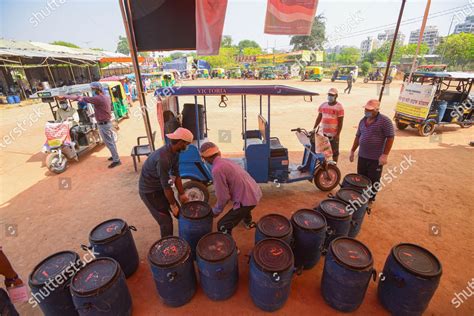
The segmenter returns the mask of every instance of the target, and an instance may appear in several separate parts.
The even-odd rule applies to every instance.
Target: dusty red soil
[[[108,153],[105,148],[99,148],[76,163],[72,163],[64,174],[54,175],[49,173],[44,165],[44,155],[39,151],[44,140],[43,124],[50,116],[43,104],[44,113],[39,121],[30,125],[13,143],[0,149],[1,198],[1,244],[24,281],[38,261],[53,253],[62,250],[73,250],[83,255],[80,245],[87,242],[90,230],[97,224],[110,218],[120,217],[138,228],[134,235],[141,261],[138,271],[127,281],[133,299],[134,315],[183,315],[191,313],[197,315],[254,315],[262,312],[252,304],[248,291],[248,268],[246,255],[251,250],[255,231],[248,231],[240,227],[235,229],[234,236],[241,251],[239,258],[240,279],[238,292],[229,300],[222,302],[211,302],[200,289],[190,303],[180,308],[169,308],[159,301],[146,257],[150,246],[159,238],[159,227],[138,197],[138,173],[134,172],[129,154],[136,137],[144,134],[143,123],[138,115],[121,123],[119,149],[124,165],[112,170],[106,169]],[[440,285],[427,310],[426,315],[474,315],[474,298],[469,299],[456,310],[451,302],[455,294],[461,292],[474,276],[472,231],[474,203],[473,149],[466,144],[474,139],[473,130],[447,126],[439,131],[437,138],[421,138],[414,130],[398,131],[388,167],[398,166],[409,154],[416,162],[384,188],[378,197],[372,213],[365,221],[358,239],[365,243],[373,253],[376,269],[380,271],[391,248],[399,242],[417,243],[431,250],[440,260],[444,268]],[[295,163],[301,155],[301,149],[290,129],[294,127],[310,127],[314,123],[316,107],[325,99],[323,95],[306,104],[301,98],[275,98],[272,109],[272,135],[280,137],[282,143],[288,147]],[[279,187],[271,184],[261,186],[265,196],[254,212],[255,220],[268,213],[279,213],[288,216],[300,208],[311,208],[327,196],[307,181]],[[316,267],[294,278],[290,298],[284,307],[275,314],[287,315],[334,314],[338,313],[325,304],[320,294],[320,283],[324,259]],[[348,162],[348,154],[358,121],[362,115],[361,107],[367,99],[376,97],[376,85],[356,83],[350,96],[340,95],[340,101],[345,105],[346,117],[341,142],[341,154],[339,166],[343,175],[356,170],[356,164]],[[242,148],[240,137],[240,106],[237,98],[232,98],[228,108],[219,110],[213,102],[208,102],[210,138],[216,142],[219,128],[232,130],[232,144],[219,144],[226,154],[237,154]],[[10,132],[15,125],[33,111],[34,105],[22,108],[1,110],[0,130],[2,137]],[[377,300],[377,284],[371,281],[363,305],[354,313],[359,315],[388,314]],[[383,103],[383,112],[392,116],[400,84],[394,83]],[[330,81],[319,83],[292,81],[281,82],[324,93],[331,85]],[[256,125],[256,97],[249,100],[249,124]],[[22,315],[41,315],[40,311],[25,304],[18,307]],[[236,83],[232,80],[198,81],[199,84]],[[17,236],[9,236],[6,227],[11,224],[15,225]],[[70,184],[70,190],[60,189],[60,184],[65,178]],[[441,228],[437,236],[430,231],[431,223]],[[343,83],[336,83],[337,88],[343,89]]]

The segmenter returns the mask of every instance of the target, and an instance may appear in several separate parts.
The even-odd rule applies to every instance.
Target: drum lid
[[[180,262],[183,262],[190,254],[191,248],[185,240],[175,236],[170,236],[161,239],[154,244],[150,249],[148,257],[151,262],[157,266],[166,267],[172,266]]]
[[[348,217],[352,215],[352,212],[347,208],[348,204],[340,200],[336,199],[327,199],[320,202],[319,209],[326,215],[328,215],[334,218],[344,218]]]
[[[104,257],[92,261],[79,271],[74,277],[71,283],[71,289],[76,293],[82,295],[88,295],[93,293],[100,289],[105,287],[110,284],[112,280],[116,277],[120,270],[119,264],[113,258]]]
[[[330,245],[331,251],[334,255],[337,261],[353,269],[364,269],[368,267],[373,265],[373,259],[372,255],[370,251],[364,244],[357,240],[352,238],[346,237],[340,237],[333,240]]]
[[[263,217],[259,220],[257,225],[259,230],[265,235],[271,237],[277,238],[281,238],[286,236],[291,233],[292,229],[290,221],[285,217],[281,215],[277,214],[270,214]]]
[[[326,226],[326,221],[323,215],[317,211],[313,210],[306,209],[302,209],[294,213],[292,217],[293,222],[298,226],[304,229],[311,230],[320,230]]]
[[[436,256],[426,249],[420,246],[413,244],[406,243],[402,243],[392,248],[392,253],[398,263],[402,265],[406,269],[410,272],[416,275],[423,277],[432,277],[439,276],[442,272],[442,267],[440,262]]]
[[[183,216],[190,219],[201,219],[206,217],[210,214],[212,210],[208,203],[201,201],[191,201],[187,203],[186,203],[181,206],[181,211],[180,211]]]
[[[363,197],[363,195],[359,192],[356,190],[349,188],[341,188],[336,194],[337,197],[347,203],[349,203],[352,201],[362,201]]]
[[[345,181],[351,185],[357,187],[362,188],[366,188],[372,185],[371,180],[367,177],[363,175],[352,173],[353,174],[348,174],[344,177],[344,181]]]
[[[64,252],[59,252],[48,257],[39,263],[34,269],[30,276],[30,283],[35,286],[41,286],[45,284],[48,280],[53,279],[58,275],[62,274],[68,267],[73,267],[77,265],[77,261],[80,259],[77,253],[70,251],[62,251]]]
[[[220,261],[230,256],[234,252],[236,245],[234,241],[231,236],[220,232],[214,232],[206,235],[200,239],[197,245],[197,252],[198,256],[207,261],[213,262]]]
[[[255,262],[263,271],[270,272],[279,272],[284,271],[288,269],[294,265],[294,259],[292,251],[290,247],[283,241],[279,239],[271,238],[267,238],[269,239],[264,239],[257,243],[253,250],[252,254]]]
[[[114,239],[123,234],[127,227],[127,223],[121,219],[112,219],[104,222],[96,226],[91,232],[89,238],[91,242],[99,243],[107,241]]]

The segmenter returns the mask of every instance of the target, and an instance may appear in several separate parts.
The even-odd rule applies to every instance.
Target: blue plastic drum
[[[69,289],[69,286],[73,276],[82,266],[82,264],[78,254],[71,251],[63,251],[52,255],[40,262],[33,270],[29,277],[29,286],[32,292],[32,296],[38,304],[44,314],[54,316],[74,316],[78,315],[73,303]]]
[[[13,97],[14,101],[14,103],[20,103],[21,101],[20,97],[18,95],[14,95]]]
[[[338,199],[326,199],[321,201],[317,209],[325,218],[327,223],[327,232],[324,247],[325,251],[327,249],[331,241],[338,237],[344,236],[348,236],[351,226],[352,215],[352,211],[348,204]]]
[[[320,258],[326,234],[326,221],[323,215],[316,210],[302,209],[294,213],[291,219],[292,224],[294,228],[294,243],[293,248],[295,260],[295,267],[300,268],[309,269],[316,265]]]
[[[14,96],[7,96],[7,103],[9,104],[13,104],[15,103],[15,99]]]
[[[89,236],[90,248],[92,248],[97,258],[108,257],[112,258],[119,262],[120,266],[126,277],[131,276],[138,268],[139,262],[139,258],[136,246],[131,231],[132,230],[136,231],[135,226],[129,226],[123,219],[111,219],[96,226],[91,232]]]
[[[111,258],[100,258],[92,261],[79,271],[74,277],[71,283],[71,293],[74,304],[79,315],[110,316],[127,316],[132,315],[132,302],[124,274],[118,262]]]
[[[349,237],[356,237],[360,232],[365,215],[368,211],[368,205],[369,199],[362,194],[358,191],[352,188],[341,188],[336,194],[336,198],[345,202],[350,206],[350,208],[353,212],[352,217],[352,221],[349,233],[348,234]]]
[[[291,283],[294,271],[294,259],[292,251],[289,245],[280,239],[271,238],[260,241],[254,248],[251,255],[249,281],[250,293],[252,300],[256,306],[265,311],[274,311],[283,307],[289,296],[291,287]]]
[[[373,267],[373,259],[370,250],[362,243],[352,238],[344,237],[339,237],[331,242],[326,258],[321,283],[321,289],[322,295],[327,304],[336,309],[343,312],[351,312],[356,310],[362,303],[366,293],[371,277],[373,277],[375,282],[376,273]]]
[[[392,248],[391,252],[386,261],[378,287],[378,297],[383,306],[393,315],[422,315],[427,308],[439,284],[442,272],[442,267],[440,262],[437,257],[427,250],[415,244],[402,243]]]
[[[202,237],[212,231],[213,218],[212,213],[212,209],[208,203],[200,201],[192,201],[182,205],[178,220],[179,226],[179,236],[188,242],[189,246],[191,247],[192,257],[194,260],[196,257],[196,248],[197,244]]]
[[[258,222],[256,227],[255,240],[255,244],[264,239],[269,238],[275,238],[280,239],[284,241],[289,245],[291,245],[293,240],[293,228],[290,221],[284,216],[279,214],[269,214],[262,217]]]
[[[341,187],[344,188],[351,188],[356,190],[360,192],[360,193],[364,193],[365,190],[369,189],[372,185],[372,184],[371,180],[367,177],[363,175],[352,173],[351,174],[347,174],[344,178]]]
[[[197,263],[199,271],[201,287],[206,295],[213,300],[224,300],[230,298],[237,290],[239,276],[237,252],[237,248],[235,242],[230,235],[219,232],[215,232],[206,235],[198,242],[197,249]]]
[[[190,301],[196,291],[196,278],[193,260],[191,256],[191,250],[189,244],[181,238],[173,236],[169,236],[159,240],[151,247],[148,255],[148,259],[159,296],[163,302],[167,305],[174,307],[182,306]]]

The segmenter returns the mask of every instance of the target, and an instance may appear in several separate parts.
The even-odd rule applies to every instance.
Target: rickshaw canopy
[[[280,96],[317,96],[319,93],[283,85],[238,85],[236,86],[183,86],[174,88],[160,88],[155,91],[155,96],[209,96],[216,95],[214,96],[229,95],[257,95]]]

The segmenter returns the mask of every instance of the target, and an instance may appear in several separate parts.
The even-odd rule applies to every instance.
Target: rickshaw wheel
[[[364,83],[368,83],[369,80],[366,76],[363,81]]]
[[[403,130],[407,128],[408,126],[408,124],[402,123],[398,121],[396,121],[396,126],[399,130]]]
[[[191,180],[184,183],[183,182],[183,186],[185,193],[188,197],[190,201],[201,201],[208,202],[209,200],[209,192],[206,185],[198,181],[192,180]]]
[[[339,169],[336,165],[332,164],[327,164],[325,169],[323,166],[317,169],[314,175],[314,183],[319,190],[324,191],[330,191],[334,189],[340,182],[341,174]]]
[[[62,153],[61,155],[62,161],[61,163],[59,162],[60,158],[59,154],[55,152],[56,153],[50,153],[46,158],[46,165],[49,170],[54,173],[58,174],[62,173],[66,170],[67,166],[67,159]]]
[[[420,136],[426,137],[432,134],[435,130],[435,124],[432,122],[425,122],[418,127],[418,131]]]
[[[468,128],[472,126],[474,124],[471,122],[461,122],[460,124],[461,128]]]

